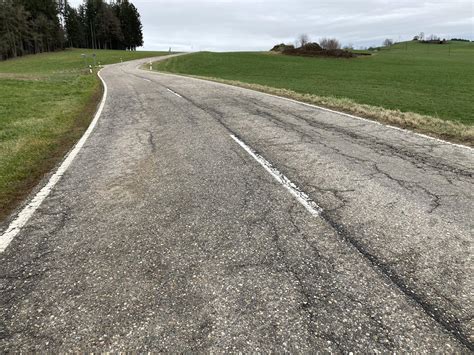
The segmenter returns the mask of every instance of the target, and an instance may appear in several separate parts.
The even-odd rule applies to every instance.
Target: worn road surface
[[[207,351],[279,351],[304,352],[315,350],[338,352],[468,352],[473,351],[472,236],[474,203],[474,151],[399,130],[239,88],[193,79],[138,70],[138,61],[106,67],[101,73],[109,89],[105,108],[91,136],[59,183],[0,257],[0,351]],[[323,210],[313,215],[238,142],[243,143],[273,165]]]

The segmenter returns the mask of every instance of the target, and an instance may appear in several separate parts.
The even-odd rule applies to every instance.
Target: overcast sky
[[[277,43],[294,43],[296,37],[301,33],[306,33],[315,41],[323,37],[336,37],[344,44],[351,44],[358,46],[380,45],[385,38],[391,38],[396,41],[410,39],[416,34],[422,31],[427,35],[436,34],[443,38],[460,37],[474,40],[474,2],[470,0],[434,0],[430,1],[416,0],[276,0],[131,0],[141,12],[146,50],[166,50],[170,47],[177,51],[196,51],[200,50],[221,51],[246,50],[267,50]],[[68,0],[72,4],[78,5],[83,0]]]

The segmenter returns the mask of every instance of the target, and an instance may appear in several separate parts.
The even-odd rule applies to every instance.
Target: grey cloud
[[[237,50],[265,50],[279,42],[293,42],[299,33],[308,33],[313,40],[329,36],[338,38],[344,43],[350,43],[360,46],[381,44],[383,38],[392,38],[396,40],[405,40],[422,31],[428,34],[434,33],[442,37],[462,37],[473,39],[474,27],[473,3],[469,0],[446,1],[395,1],[381,0],[349,1],[343,0],[327,1],[295,0],[291,1],[273,0],[132,0],[142,15],[145,39],[145,49],[154,50],[165,50],[171,47],[175,50],[212,50],[216,51]],[[82,1],[74,0],[75,5]]]

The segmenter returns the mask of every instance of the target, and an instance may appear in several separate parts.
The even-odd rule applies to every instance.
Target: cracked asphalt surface
[[[473,350],[472,240],[474,155],[472,150],[243,89],[184,77],[147,72],[136,67],[149,59],[110,66],[101,71],[110,91],[98,125],[65,175],[22,231],[0,257],[0,351],[230,351],[279,351],[304,352],[315,350],[338,352],[468,352]],[[299,186],[325,211],[315,218],[229,136],[235,134]]]

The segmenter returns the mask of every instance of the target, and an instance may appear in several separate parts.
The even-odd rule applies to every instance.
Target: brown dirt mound
[[[274,46],[271,50],[271,51],[276,52],[282,52],[286,50],[286,49],[293,48],[294,50],[294,46],[292,45],[287,45],[283,43],[282,43]]]
[[[319,56],[327,57],[344,58],[350,58],[358,56],[351,52],[345,50],[339,49],[329,50],[323,49],[318,43],[312,42],[314,43],[308,43],[301,47],[296,48],[292,45],[279,44],[273,47],[271,51],[279,52],[285,55],[304,56],[314,57]]]

